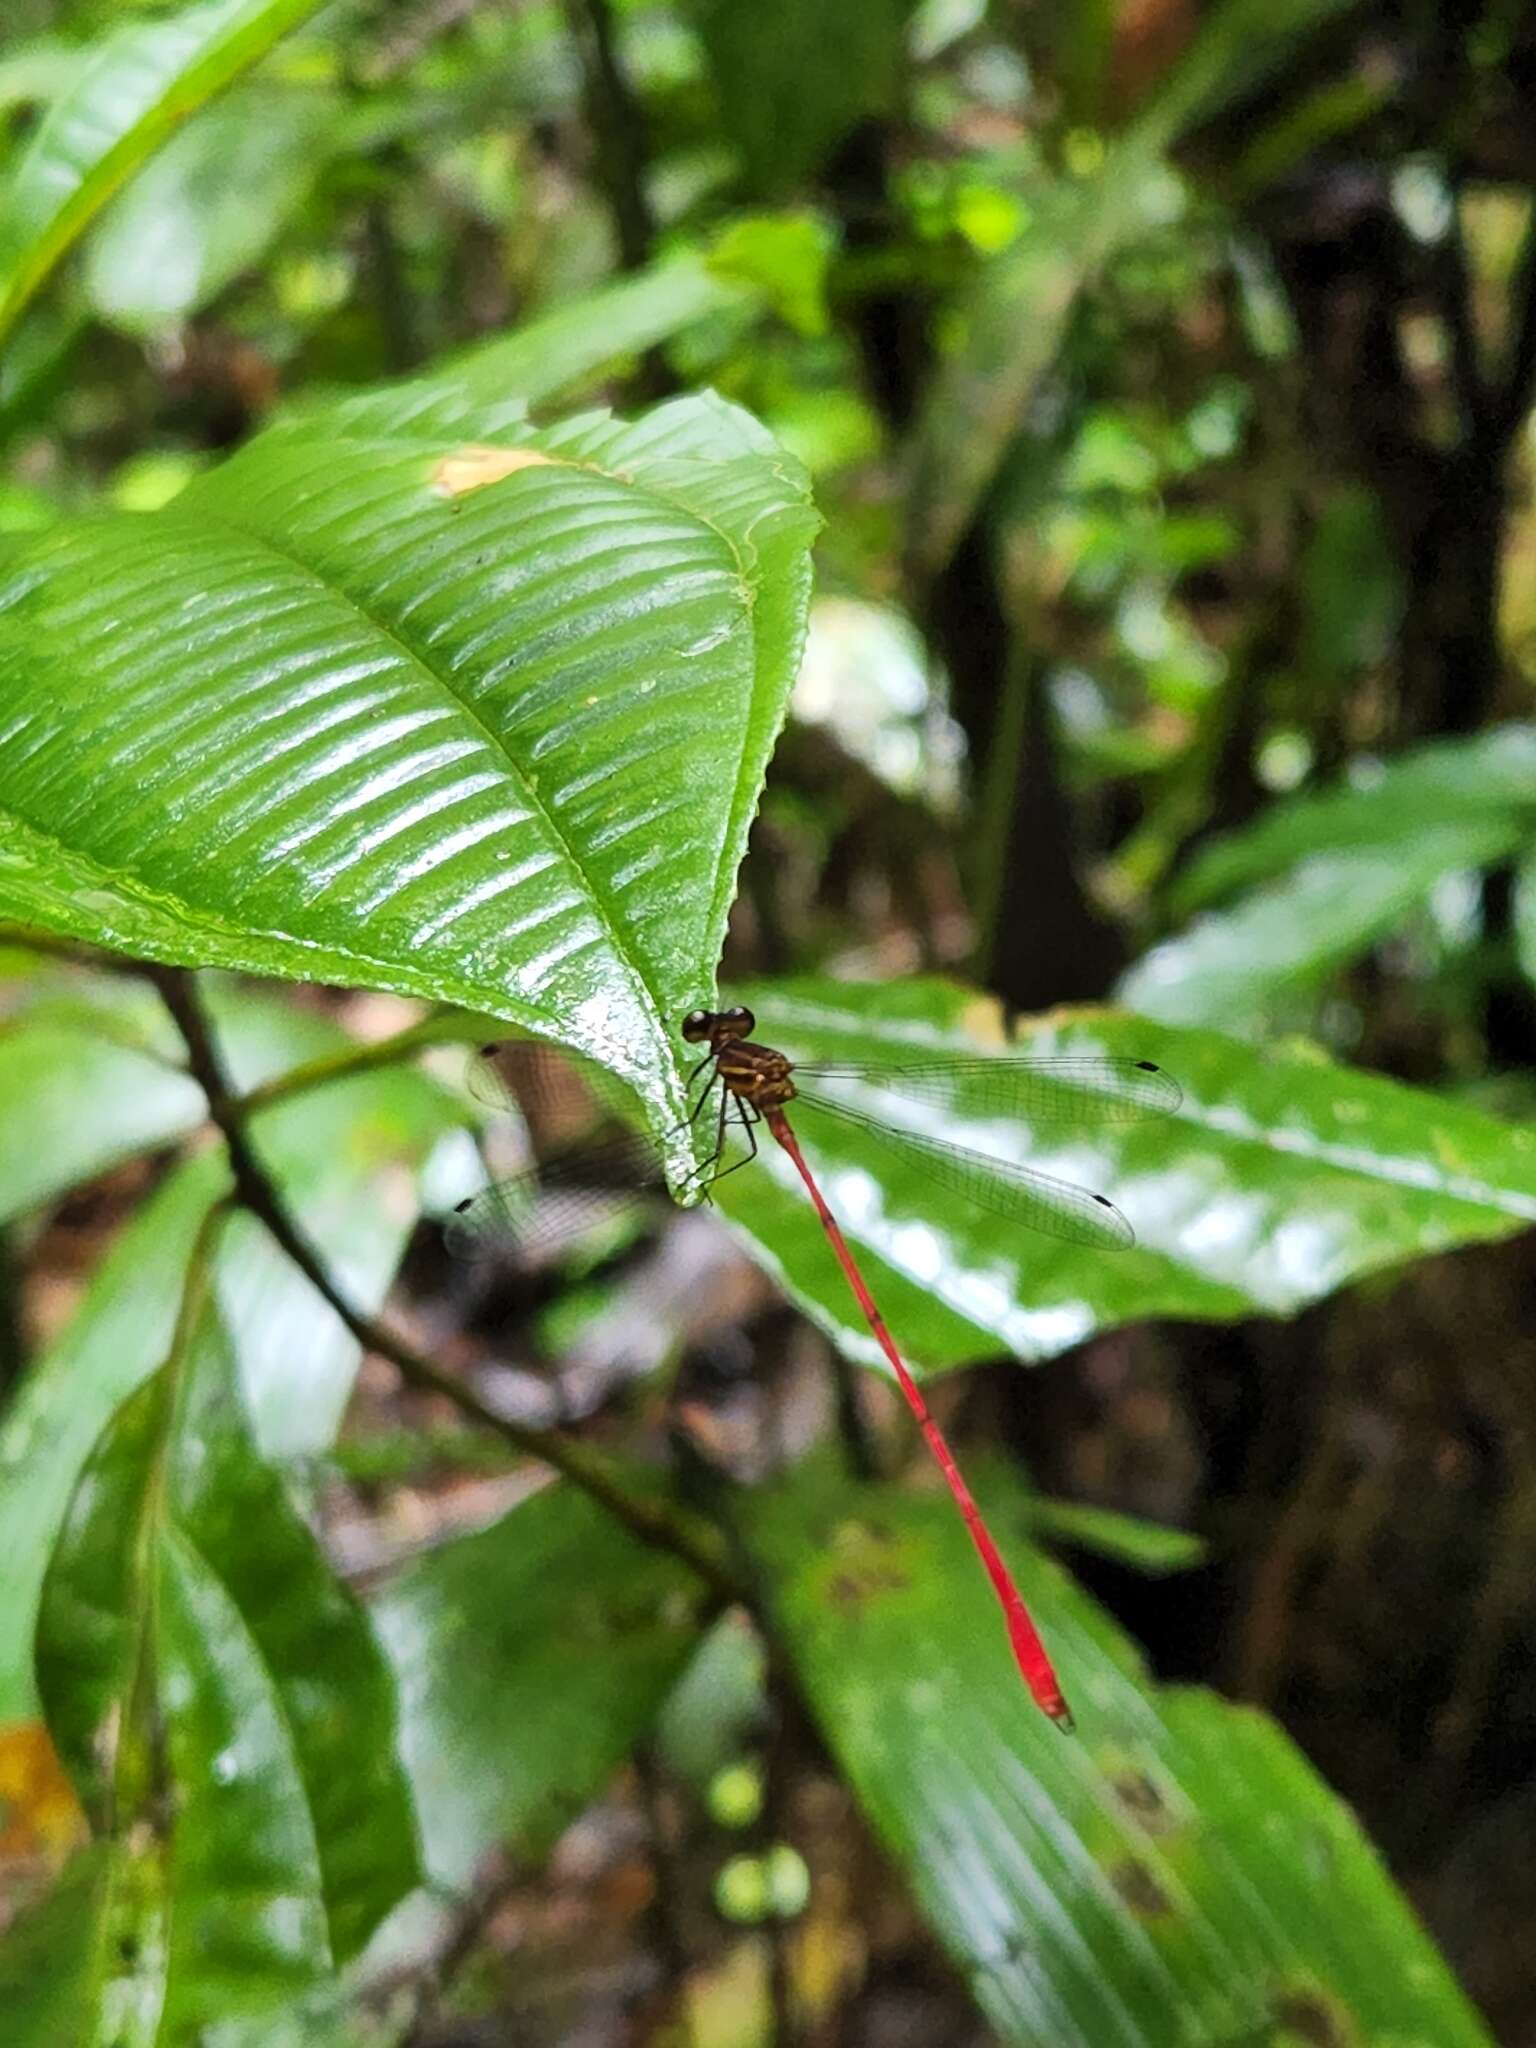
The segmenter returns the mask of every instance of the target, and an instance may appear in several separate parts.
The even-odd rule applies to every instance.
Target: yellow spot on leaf
[[[0,1729],[0,1871],[40,1862],[57,1868],[85,1834],[84,1817],[45,1728],[38,1722],[14,1722]]]
[[[442,458],[432,472],[433,487],[446,497],[458,497],[501,480],[519,470],[535,466],[568,466],[539,451],[470,444],[453,454]]]

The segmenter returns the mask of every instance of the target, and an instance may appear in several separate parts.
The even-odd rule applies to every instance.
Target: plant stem
[[[501,1415],[460,1378],[414,1348],[384,1324],[357,1309],[334,1284],[321,1259],[290,1214],[245,1130],[245,1106],[231,1092],[193,979],[185,970],[152,966],[147,968],[184,1040],[192,1073],[204,1092],[211,1118],[225,1139],[237,1199],[264,1227],[364,1348],[392,1362],[408,1386],[439,1395],[526,1454],[545,1463],[588,1494],[640,1539],[682,1557],[722,1598],[739,1599],[742,1591],[726,1567],[723,1551],[713,1532],[691,1515],[668,1504],[640,1498],[630,1491],[602,1455],[551,1432],[537,1430]]]
[[[645,147],[642,114],[620,59],[608,0],[568,0],[566,15],[582,61],[588,120],[600,178],[613,220],[620,264],[625,271],[639,271],[650,259],[655,229],[644,187]]]
[[[455,1042],[455,1034],[447,1033],[442,1016],[428,1016],[381,1039],[367,1043],[353,1042],[289,1069],[231,1099],[234,1112],[243,1121],[273,1105],[314,1088],[358,1074],[400,1063],[421,1049],[435,1044]]]

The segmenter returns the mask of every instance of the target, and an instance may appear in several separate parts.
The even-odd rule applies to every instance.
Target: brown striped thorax
[[[694,1010],[685,1017],[680,1030],[688,1043],[707,1045],[720,1079],[730,1093],[764,1111],[780,1108],[797,1096],[790,1060],[778,1050],[752,1042],[749,1035],[755,1027],[755,1014],[743,1005],[720,1011]]]

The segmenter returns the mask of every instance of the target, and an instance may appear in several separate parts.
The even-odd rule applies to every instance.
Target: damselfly
[[[792,1162],[812,1200],[837,1260],[951,1490],[1002,1605],[1015,1658],[1036,1701],[1055,1720],[1070,1727],[1070,1715],[1044,1646],[944,1439],[893,1340],[798,1144],[787,1115],[849,1127],[920,1168],[932,1185],[978,1209],[1075,1244],[1110,1251],[1134,1243],[1132,1227],[1109,1199],[1028,1165],[978,1152],[893,1123],[827,1090],[875,1091],[954,1114],[1080,1126],[1117,1124],[1176,1111],[1182,1096],[1176,1081],[1152,1061],[1118,1057],[998,1058],[905,1058],[879,1062],[792,1063],[783,1053],[753,1041],[754,1013],[737,1008],[689,1013],[681,1026],[684,1041],[706,1049],[689,1077],[689,1124],[708,1123],[714,1144],[697,1178],[702,1190],[756,1157],[758,1125],[764,1125]],[[450,1249],[459,1257],[478,1259],[550,1229],[552,1214],[564,1219],[622,1193],[665,1186],[656,1148],[646,1139],[629,1132],[605,1143],[556,1150],[535,1172],[491,1188],[460,1205],[446,1232]],[[734,1127],[746,1139],[747,1156],[724,1166],[727,1138]]]

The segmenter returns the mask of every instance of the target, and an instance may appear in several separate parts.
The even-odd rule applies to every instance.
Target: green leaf
[[[1144,1014],[1174,1024],[1207,1024],[1256,1037],[1270,1031],[1273,1008],[1310,998],[1324,981],[1402,923],[1444,875],[1482,866],[1507,854],[1524,836],[1517,820],[1497,814],[1443,827],[1425,825],[1394,852],[1366,850],[1316,856],[1232,909],[1201,916],[1183,933],[1153,948],[1120,980],[1116,997]]]
[[[175,1171],[127,1226],[98,1270],[74,1320],[28,1373],[0,1428],[0,1725],[36,1713],[31,1647],[39,1588],[63,1513],[83,1462],[110,1415],[160,1364],[170,1343],[185,1265],[210,1203],[226,1190],[222,1156],[207,1152]],[[419,1208],[414,1178],[458,1117],[453,1103],[412,1070],[366,1073],[273,1106],[252,1121],[262,1155],[310,1239],[358,1306],[371,1310],[381,1301]],[[233,1219],[218,1245],[215,1285],[239,1358],[242,1384],[264,1456],[312,1454],[329,1445],[346,1404],[359,1356],[355,1341],[253,1219]],[[289,1025],[287,1066],[314,1049],[346,1043],[333,1026],[284,1006]],[[252,1004],[247,993],[245,1035],[230,1026],[218,1034],[227,1056],[252,1045],[257,1033],[250,1013],[277,1007]]]
[[[533,407],[591,384],[597,375],[625,358],[634,357],[714,315],[753,304],[753,294],[744,283],[693,255],[665,257],[654,265],[542,312],[511,334],[467,348],[430,373],[391,388],[370,404],[370,418],[384,421],[401,416],[395,393],[405,396],[413,413],[424,398],[430,400],[430,416],[450,430],[491,431],[486,419],[509,417],[494,410],[512,400]]]
[[[1157,156],[1134,135],[1114,147],[1100,174],[1090,183],[1059,183],[1031,195],[1026,225],[1015,241],[987,264],[961,308],[958,344],[931,381],[914,442],[907,512],[907,553],[917,573],[933,576],[942,569],[995,475],[1042,379],[1055,361],[1079,294],[1115,246],[1145,226],[1145,196]]]
[[[32,1001],[0,1022],[0,1220],[22,1215],[119,1161],[195,1126],[205,1112],[201,1092],[178,1064],[163,1011],[149,990],[93,991],[98,1000],[83,1000],[79,994]]]
[[[695,255],[669,255],[643,271],[614,280],[537,315],[510,334],[467,347],[431,371],[363,393],[304,397],[285,410],[284,423],[310,431],[391,433],[407,422],[415,431],[490,436],[521,425],[528,408],[590,386],[600,374],[714,315],[753,307],[761,294]]]
[[[251,85],[233,97],[207,108],[168,144],[117,199],[91,236],[85,268],[86,295],[101,318],[131,332],[149,333],[185,318],[209,302],[230,280],[259,259],[302,199],[322,161],[337,105],[329,96],[297,87]]]
[[[1200,1691],[1151,1686],[1128,1639],[1073,1584],[1020,1538],[1031,1503],[1000,1475],[978,1490],[1060,1668],[1080,1732],[1065,1740],[1024,1697],[986,1582],[948,1500],[844,1484],[819,1462],[741,1502],[748,1542],[764,1573],[775,1624],[834,1756],[1000,2039],[1023,2048],[1288,2048],[1292,2042],[1434,2043],[1436,2048],[1487,2048],[1487,2036],[1348,1812],[1271,1721]]]
[[[764,20],[737,0],[696,0],[698,27],[717,90],[723,133],[740,148],[752,189],[774,196],[794,188],[862,116],[887,111],[895,101],[903,27],[911,0],[861,0],[861,4],[828,8],[816,0],[776,0],[770,33],[764,33]]]
[[[222,1329],[199,1251],[168,1360],[114,1415],[83,1471],[48,1571],[37,1629],[37,1670],[50,1728],[123,1868],[152,1878],[131,1967],[142,1998],[159,2006],[154,2042],[183,2042],[214,2021],[275,2007],[358,1952],[373,1927],[418,1880],[415,1837],[407,1788],[394,1750],[393,1687],[362,1613],[337,1583],[274,1472],[257,1457],[242,1412],[235,1358]],[[121,1966],[103,1941],[81,2032],[121,2004],[121,1986],[105,1979]]]
[[[0,111],[9,116],[17,107],[47,103],[59,97],[76,78],[85,60],[79,47],[61,37],[38,37],[13,47],[0,56]]]
[[[105,37],[95,55],[48,110],[0,195],[0,339],[59,259],[111,197],[193,112],[258,60],[282,37],[317,11],[321,0],[208,0],[169,18],[125,24]]]
[[[30,976],[11,988],[0,1035],[0,1220],[23,1214],[127,1157],[192,1130],[207,1117],[202,1093],[185,1072],[183,1046],[158,998],[145,983],[73,969]],[[216,981],[207,992],[224,1059],[238,1087],[251,1087],[346,1042],[327,1020]]]
[[[1192,1533],[1086,1503],[1038,1498],[1031,1500],[1028,1522],[1032,1530],[1048,1541],[1082,1549],[1153,1576],[1185,1571],[1199,1564],[1206,1555],[1206,1544]]]
[[[588,1499],[570,1488],[551,1485],[478,1534],[445,1545],[402,1575],[373,1606],[375,1625],[399,1681],[402,1749],[414,1791],[428,1870],[439,1883],[462,1887],[487,1851],[499,1843],[526,1860],[539,1861],[576,1812],[594,1796],[647,1728],[699,1639],[703,1608],[698,1580],[676,1560],[638,1544]]]
[[[12,440],[24,427],[45,416],[56,394],[64,387],[76,348],[90,325],[76,304],[37,306],[0,348],[0,446]],[[50,502],[46,520],[35,515],[42,508],[33,500],[33,516],[7,520],[7,532],[51,523],[63,508]]]
[[[1465,740],[1442,740],[1409,750],[1383,764],[1361,764],[1352,783],[1275,801],[1252,826],[1219,838],[1203,849],[1173,893],[1176,910],[1199,909],[1253,883],[1274,879],[1319,854],[1360,853],[1415,858],[1413,842],[1427,827],[1450,834],[1448,866],[1473,866],[1483,836],[1513,841],[1536,832],[1536,726],[1510,724]],[[1455,858],[1455,834],[1463,835],[1468,854]]]
[[[827,270],[834,246],[833,232],[822,216],[803,210],[738,217],[716,240],[709,254],[709,269],[716,275],[741,279],[754,285],[787,323],[804,335],[814,337],[826,333],[829,325],[826,291]]]
[[[1468,740],[1437,742],[1408,752],[1373,771],[1359,770],[1359,783],[1277,801],[1253,826],[1217,840],[1201,854],[1171,895],[1175,908],[1197,908],[1257,883],[1269,884],[1226,909],[1207,914],[1142,957],[1117,991],[1130,1006],[1173,1023],[1213,1023],[1254,1034],[1266,1029],[1273,1005],[1306,997],[1414,912],[1444,875],[1481,868],[1529,845],[1536,830],[1536,727],[1510,725]]]
[[[1014,1051],[1026,1056],[1116,1056],[1154,1060],[1183,1087],[1177,1115],[1086,1130],[1004,1121],[958,1082],[947,1101],[903,1105],[897,1096],[837,1089],[839,1098],[926,1135],[1028,1164],[1112,1198],[1139,1233],[1134,1248],[1104,1252],[1044,1236],[963,1201],[936,1184],[920,1156],[900,1154],[853,1126],[792,1105],[793,1125],[905,1356],[931,1371],[1004,1350],[1026,1360],[1053,1356],[1116,1324],[1162,1315],[1213,1320],[1289,1312],[1370,1271],[1456,1244],[1505,1236],[1536,1219],[1536,1133],[1396,1083],[1334,1065],[1313,1050],[1291,1046],[1268,1053],[1210,1032],[1174,1029],[1131,1016],[1085,1010],[1031,1023],[1008,1045],[996,1005],[972,991],[932,979],[890,987],[804,979],[746,988],[761,1040],[800,1060],[884,1061]],[[788,1161],[765,1136],[757,1165],[717,1182],[713,1197],[763,1262],[849,1356],[877,1365],[880,1358]]]
[[[97,1930],[107,1889],[110,1859],[101,1845],[75,1855],[59,1880],[0,1936],[0,2009],[6,2013],[9,2048],[52,2048],[77,2039],[79,2018],[88,1997]]]
[[[0,664],[8,678],[0,779],[0,911],[149,957],[380,987],[488,1010],[594,1057],[632,1086],[684,1165],[676,1019],[709,992],[742,851],[803,638],[813,517],[802,472],[747,415],[709,396],[671,403],[633,425],[590,414],[559,427],[492,434],[475,447],[405,415],[392,430],[286,425],[261,437],[158,514],[86,520],[41,534],[0,568]]]

